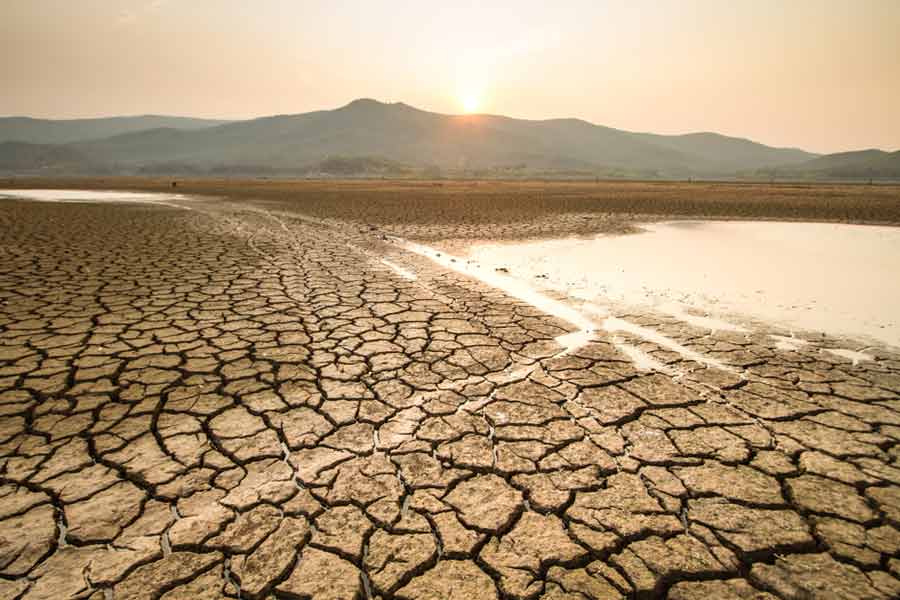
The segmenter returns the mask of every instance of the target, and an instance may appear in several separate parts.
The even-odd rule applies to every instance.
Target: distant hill
[[[178,129],[193,130],[224,124],[229,121],[151,115],[144,116],[57,120],[37,119],[26,117],[0,117],[0,141],[15,141],[42,144],[59,144],[103,138],[125,133],[165,127]]]
[[[525,120],[493,115],[447,115],[420,110],[402,103],[387,104],[363,98],[335,110],[275,116],[192,130],[163,128],[127,133],[103,139],[77,143],[74,147],[97,160],[114,162],[120,166],[180,162],[197,166],[256,164],[278,169],[302,169],[332,156],[371,157],[422,167],[431,165],[447,169],[470,169],[521,166],[531,169],[623,169],[635,172],[678,174],[715,174],[776,164],[803,162],[817,156],[797,150],[772,148],[751,141],[712,134],[677,136],[641,134],[600,126],[576,119]]]
[[[77,171],[93,173],[104,169],[82,153],[72,147],[57,145],[35,144],[20,142],[0,142],[0,173],[48,173],[52,174]]]
[[[826,155],[793,166],[790,170],[797,173],[812,176],[835,178],[847,178],[900,179],[900,151],[890,152],[874,149],[846,152]]]
[[[746,139],[730,137],[715,133],[704,132],[676,135],[634,134],[639,138],[663,147],[669,148],[702,159],[714,169],[720,172],[754,169],[774,165],[791,165],[808,161],[817,155],[794,148],[773,148]]]
[[[361,98],[337,109],[236,121],[221,121],[160,116],[118,117],[105,119],[43,120],[20,117],[0,118],[0,170],[6,173],[31,172],[105,172],[125,174],[260,175],[317,174],[349,176],[362,174],[392,176],[456,174],[617,176],[624,177],[711,177],[750,176],[849,179],[859,178],[900,179],[900,152],[869,150],[820,156],[794,148],[775,148],[749,140],[707,132],[676,135],[631,132],[593,124],[579,119],[525,120],[496,115],[448,115],[421,110],[402,103],[386,103]]]

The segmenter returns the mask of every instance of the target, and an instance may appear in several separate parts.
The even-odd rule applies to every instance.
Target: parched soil
[[[900,185],[713,183],[660,182],[412,181],[353,180],[342,181],[202,179],[188,180],[125,178],[91,179],[18,179],[1,182],[8,187],[40,188],[111,189],[171,192],[215,197],[241,202],[251,202],[275,209],[293,211],[321,219],[367,224],[405,237],[426,240],[493,240],[553,237],[628,232],[633,222],[657,219],[764,219],[900,225]]]
[[[713,368],[626,333],[596,332],[588,343],[567,353],[556,340],[572,327],[523,303],[384,241],[382,230],[429,223],[400,215],[419,201],[405,192],[362,192],[364,183],[347,183],[320,199],[311,189],[267,196],[185,201],[186,210],[168,206],[0,201],[0,598],[181,599],[511,599],[576,600],[618,598],[896,598],[900,590],[900,352],[867,348],[872,359],[859,362],[828,352],[842,341],[824,339],[790,350],[774,348],[768,331],[712,333],[648,313],[615,315],[658,332],[726,368]],[[897,212],[895,195],[866,201],[860,190],[840,188],[829,205],[837,216],[858,202],[880,221]],[[640,370],[620,349],[623,340],[666,366],[665,372]],[[501,217],[492,201],[473,217],[474,229]],[[573,194],[567,216],[599,201]],[[554,204],[535,191],[525,206]],[[784,199],[756,205],[748,199],[743,206],[785,207]],[[646,206],[649,200],[621,200],[622,206]],[[421,202],[437,203],[438,189]]]

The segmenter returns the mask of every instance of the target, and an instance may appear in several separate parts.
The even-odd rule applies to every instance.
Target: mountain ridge
[[[428,111],[400,102],[388,103],[361,97],[335,109],[266,116],[246,120],[224,121],[157,116],[100,119],[105,131],[110,125],[128,125],[128,129],[108,136],[90,136],[62,144],[92,164],[127,172],[181,165],[192,170],[262,168],[276,172],[311,172],[331,158],[370,158],[358,164],[407,165],[411,168],[460,172],[509,169],[525,172],[558,171],[654,176],[728,176],[768,169],[816,172],[814,161],[825,157],[796,148],[771,147],[751,140],[709,132],[669,135],[621,130],[570,117],[533,120],[488,114],[453,115]],[[0,118],[0,141],[4,141],[4,120]],[[43,121],[45,131],[60,122]],[[135,129],[141,123],[155,126]],[[45,150],[41,156],[53,155]]]
[[[900,179],[900,151],[889,152],[878,149],[867,149],[856,151],[842,152],[821,156],[788,168],[788,172],[793,172],[823,177],[864,179],[885,178]]]
[[[286,168],[310,164],[332,155],[377,156],[421,166],[436,165],[445,168],[486,168],[523,162],[537,168],[615,168],[677,172],[717,172],[739,168],[750,169],[768,165],[806,161],[818,155],[791,149],[778,149],[725,136],[716,137],[717,144],[752,144],[758,155],[730,161],[721,159],[721,150],[697,152],[697,142],[685,143],[693,138],[633,133],[571,118],[530,120],[488,114],[450,115],[422,110],[402,103],[383,103],[370,99],[359,99],[333,110],[264,117],[191,131],[160,130],[131,133],[79,144],[78,148],[99,159],[127,164],[144,164],[167,160],[179,160],[197,164],[263,162]]]
[[[10,116],[0,117],[0,141],[12,141],[36,144],[62,144],[112,136],[123,133],[144,130],[164,126],[176,127],[182,129],[196,129],[228,123],[228,120],[207,119],[188,117],[147,114],[143,115],[66,119],[44,119],[25,116]]]

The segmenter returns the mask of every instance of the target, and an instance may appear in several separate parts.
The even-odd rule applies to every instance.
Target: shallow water
[[[793,329],[867,338],[900,347],[900,228],[833,224],[767,222],[677,222],[646,225],[644,233],[615,236],[605,235],[592,239],[567,239],[511,244],[481,244],[471,248],[469,258],[485,269],[507,269],[508,275],[537,286],[566,292],[569,296],[601,305],[623,304],[650,307],[677,315],[689,310],[728,317],[721,327],[736,327],[734,316],[775,323]],[[716,321],[707,319],[705,324],[716,329]]]
[[[571,324],[576,331],[557,337],[557,342],[568,352],[584,345],[592,338],[594,332],[601,327],[594,321],[565,303],[543,294],[530,283],[504,274],[494,269],[452,256],[428,246],[394,238],[396,242],[407,250],[425,257],[444,267],[478,279],[490,286],[496,288],[545,312]]]
[[[22,189],[0,189],[0,198],[24,199],[47,202],[82,203],[132,203],[155,204],[177,207],[186,209],[187,207],[171,203],[177,200],[185,200],[185,196],[178,194],[89,190]]]

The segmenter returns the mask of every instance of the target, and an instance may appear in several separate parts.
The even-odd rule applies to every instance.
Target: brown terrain
[[[409,238],[433,241],[452,239],[487,240],[534,238],[627,231],[630,222],[650,219],[709,218],[787,220],[877,224],[900,224],[900,185],[645,182],[517,181],[318,180],[107,178],[30,178],[0,179],[1,188],[122,190],[190,194],[261,205],[274,209],[295,211],[321,219],[374,225]]]
[[[900,351],[867,348],[872,360],[858,362],[824,351],[843,342],[824,338],[792,351],[774,348],[768,332],[713,333],[658,314],[620,314],[728,367],[710,368],[641,339],[632,342],[679,375],[639,370],[602,332],[569,353],[555,340],[572,326],[502,293],[401,249],[386,234],[431,241],[536,237],[628,230],[632,221],[653,218],[762,218],[900,224],[900,187],[679,183],[265,182],[129,180],[15,180],[0,187],[149,190],[196,195],[172,205],[52,203],[0,199],[0,598],[413,600],[670,598],[677,599],[900,598]],[[405,278],[382,259],[415,275]]]

